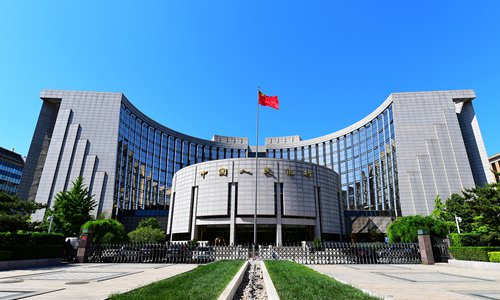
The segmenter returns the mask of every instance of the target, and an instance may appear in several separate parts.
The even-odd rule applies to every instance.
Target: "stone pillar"
[[[427,230],[420,230],[422,229],[418,230],[418,241],[420,249],[422,264],[427,265],[432,265],[434,264],[434,260],[432,248],[432,245],[429,233]]]
[[[92,231],[88,229],[83,229],[82,233],[80,237],[79,243],[77,251],[77,261],[80,263],[87,263],[88,261],[88,257],[90,250],[92,242]]]

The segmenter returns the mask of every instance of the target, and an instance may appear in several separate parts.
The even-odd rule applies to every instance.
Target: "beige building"
[[[496,173],[500,173],[500,153],[497,153],[489,158],[490,166],[493,173],[498,172]],[[500,180],[500,175],[496,174],[494,174],[494,178],[496,182],[499,182]]]

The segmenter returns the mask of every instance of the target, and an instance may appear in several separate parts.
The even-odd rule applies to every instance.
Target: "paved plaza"
[[[197,265],[191,264],[70,264],[54,267],[4,271],[0,272],[0,300],[25,298],[32,299],[105,299],[112,294],[126,292],[144,285],[194,269]]]
[[[309,265],[309,267],[319,272],[334,278],[339,281],[349,284],[373,295],[388,299],[412,299],[416,300],[447,299],[468,300],[475,299],[500,299],[500,271],[486,271],[482,270],[452,267],[445,263],[441,263],[432,266],[418,265]]]
[[[452,267],[447,264],[437,264],[432,266],[416,265],[309,265],[309,267],[343,282],[385,299],[423,299],[427,300],[436,299],[500,299],[500,271],[488,271],[466,268]],[[112,294],[125,292],[161,279],[167,278],[195,268],[195,264],[70,264],[54,267],[4,271],[0,272],[0,300],[25,298],[32,299],[104,299]]]

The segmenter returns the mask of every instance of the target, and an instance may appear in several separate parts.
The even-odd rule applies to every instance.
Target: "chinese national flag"
[[[276,109],[277,111],[279,108],[278,96],[268,96],[259,91],[258,100],[259,104],[263,106],[268,106]]]

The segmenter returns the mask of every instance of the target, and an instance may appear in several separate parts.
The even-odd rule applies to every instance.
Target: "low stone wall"
[[[0,261],[0,271],[8,270],[19,269],[34,267],[38,267],[53,266],[58,265],[62,263],[62,258],[49,258],[48,259],[44,259],[22,260]]]

